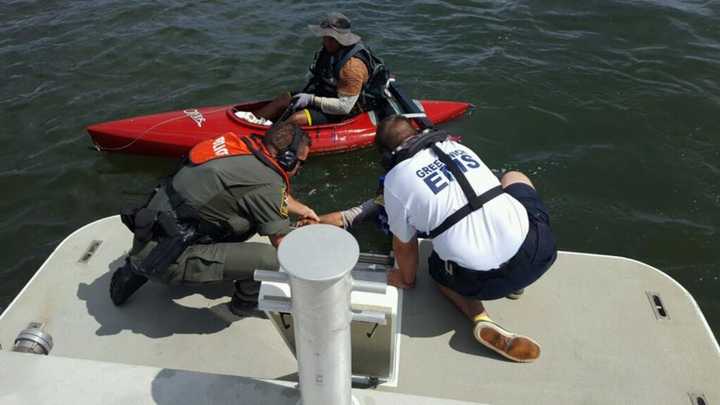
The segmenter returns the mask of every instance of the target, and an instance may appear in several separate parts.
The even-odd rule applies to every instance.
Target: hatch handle
[[[386,325],[387,323],[386,317],[384,313],[380,312],[372,311],[352,311],[352,321],[366,322],[375,324]]]

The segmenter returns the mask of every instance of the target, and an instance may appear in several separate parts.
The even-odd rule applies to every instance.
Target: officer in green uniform
[[[149,279],[169,284],[216,282],[222,280],[234,280],[236,289],[230,307],[235,313],[256,303],[258,284],[251,280],[254,269],[278,270],[276,249],[283,237],[290,231],[288,213],[296,214],[301,218],[318,218],[313,210],[293,199],[289,194],[290,178],[296,174],[308,156],[310,145],[310,138],[294,124],[282,123],[269,130],[262,140],[250,137],[239,137],[231,133],[203,142],[191,150],[188,162],[170,179],[156,188],[148,203],[143,207],[124,213],[123,220],[134,233],[133,245],[126,263],[113,274],[110,289],[110,295],[115,305],[121,305]],[[271,245],[245,241],[255,233],[269,237]]]

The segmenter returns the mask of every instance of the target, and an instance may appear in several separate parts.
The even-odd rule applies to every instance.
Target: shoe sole
[[[510,333],[492,322],[486,321],[478,321],[475,326],[473,333],[477,341],[492,350],[506,358],[516,362],[526,363],[535,361],[540,355],[541,350],[540,345],[528,337],[523,336]]]
[[[522,290],[517,290],[520,292],[515,291],[510,293],[511,294],[506,295],[506,298],[512,300],[517,300],[521,298],[524,293],[524,289],[520,289]]]
[[[121,306],[141,287],[148,281],[148,279],[134,274],[124,274],[121,269],[115,271],[111,279],[109,290],[111,300],[115,306]]]

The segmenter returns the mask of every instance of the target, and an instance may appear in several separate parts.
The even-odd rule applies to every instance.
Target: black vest
[[[382,156],[382,165],[388,173],[394,167],[401,162],[412,157],[424,149],[429,148],[436,143],[446,141],[451,134],[443,130],[432,130],[409,138],[401,145],[392,151],[383,151]]]
[[[368,80],[363,87],[358,102],[363,110],[372,109],[371,100],[382,98],[384,85],[389,77],[389,73],[381,60],[374,55],[361,41],[352,46],[343,47],[334,54],[330,54],[323,48],[317,53],[310,69],[312,76],[305,90],[321,97],[327,97],[338,98],[337,85],[342,67],[353,57],[360,59],[365,65],[368,71]]]
[[[480,195],[476,195],[468,180],[452,159],[435,144],[447,140],[449,133],[439,130],[421,134],[409,139],[395,151],[383,153],[383,165],[389,171],[400,162],[410,158],[424,149],[431,148],[438,158],[447,168],[459,184],[466,198],[468,203],[450,215],[438,226],[427,233],[418,232],[418,237],[429,238],[434,238],[441,234],[471,213],[482,208],[485,203],[500,195],[504,192],[501,186],[494,187]]]

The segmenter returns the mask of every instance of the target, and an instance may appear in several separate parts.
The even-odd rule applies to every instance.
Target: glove
[[[293,99],[293,105],[296,110],[301,109],[313,104],[314,96],[313,94],[303,93],[299,93],[294,95],[292,101]]]

